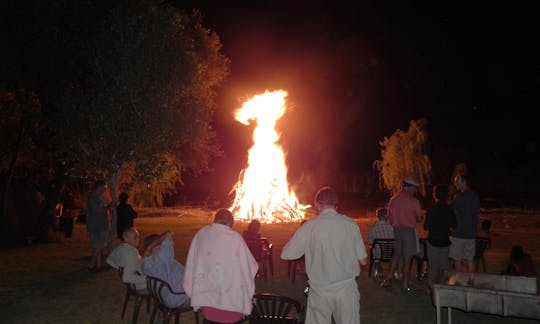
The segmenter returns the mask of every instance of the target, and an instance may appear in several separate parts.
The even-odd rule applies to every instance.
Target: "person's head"
[[[436,185],[433,189],[433,196],[436,201],[441,201],[445,202],[447,200],[448,196],[448,186],[440,184],[438,185]]]
[[[402,181],[402,190],[406,192],[409,192],[413,194],[416,193],[418,187],[418,183],[414,180],[409,178],[407,178]]]
[[[106,189],[106,185],[105,181],[101,180],[97,180],[94,185],[94,192],[99,193],[97,194],[102,194],[104,193]]]
[[[122,237],[123,241],[137,248],[139,244],[139,234],[135,227],[131,227],[127,229],[122,233]]]
[[[524,255],[523,247],[519,245],[513,245],[511,249],[510,256],[511,260],[520,260]]]
[[[485,232],[489,232],[491,227],[492,223],[489,219],[484,219],[481,224],[481,229]]]
[[[146,236],[143,243],[143,247],[144,255],[147,256],[155,254],[159,248],[160,244],[157,244],[158,241],[160,237],[160,235],[156,234],[151,234],[147,236]]]
[[[121,203],[126,203],[129,197],[127,193],[123,192],[119,195],[119,199]]]
[[[376,214],[379,220],[386,220],[387,216],[387,209],[385,208],[379,208],[376,210]]]
[[[234,219],[232,213],[228,209],[222,208],[217,211],[214,217],[214,221],[212,222],[228,226],[232,228],[232,227],[234,223]]]
[[[458,190],[462,192],[468,189],[469,187],[467,176],[463,174],[459,174],[454,177],[454,184]]]
[[[254,233],[258,233],[260,229],[261,225],[259,221],[255,219],[253,219],[249,224],[247,230],[250,232]]]
[[[327,208],[333,208],[335,209],[339,201],[337,193],[334,189],[328,186],[326,186],[319,189],[319,190],[315,196],[315,205],[318,210],[321,211]]]

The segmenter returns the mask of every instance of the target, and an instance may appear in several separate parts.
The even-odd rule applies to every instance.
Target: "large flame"
[[[285,156],[281,146],[277,144],[280,135],[275,130],[276,122],[284,115],[286,108],[285,98],[288,92],[281,90],[271,92],[267,91],[263,94],[256,95],[244,103],[241,108],[236,111],[235,116],[236,120],[248,126],[252,120],[256,125],[253,135],[253,145],[249,151],[247,168],[241,171],[238,182],[235,186],[235,199],[230,209],[238,220],[248,221],[252,219],[257,219],[264,223],[271,223],[294,222],[304,219],[306,209],[311,206],[300,204],[293,190],[288,186],[287,177],[287,168],[285,162]]]

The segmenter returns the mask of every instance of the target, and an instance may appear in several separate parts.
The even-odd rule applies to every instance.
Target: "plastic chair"
[[[154,300],[154,307],[151,316],[150,323],[153,323],[156,314],[158,309],[160,310],[163,316],[163,324],[169,323],[171,317],[174,316],[176,324],[179,324],[180,316],[181,313],[189,312],[194,310],[190,306],[168,307],[165,303],[162,294],[164,290],[168,290],[171,294],[178,295],[185,295],[185,292],[174,292],[171,288],[169,284],[162,280],[158,278],[150,276],[147,276],[147,288],[151,295]],[[195,311],[195,322],[198,324],[199,322],[198,314]]]
[[[375,279],[379,273],[373,271],[373,269],[379,266],[383,262],[391,262],[394,250],[395,239],[374,239],[373,243],[371,244],[370,251],[369,276]],[[376,256],[374,252],[376,248],[380,251],[379,256]]]
[[[291,283],[295,282],[296,273],[298,268],[302,268],[305,269],[305,255],[300,258],[295,260],[288,260],[287,262],[289,279]]]
[[[416,261],[417,265],[417,274],[416,276],[418,280],[422,280],[421,279],[426,277],[426,271],[425,271],[428,260],[427,251],[427,238],[420,238],[419,241],[420,246],[420,250],[419,254],[416,255],[412,258]]]
[[[147,313],[150,309],[151,297],[147,290],[137,290],[134,284],[123,282],[123,272],[124,270],[121,266],[118,270],[120,279],[126,287],[126,292],[125,296],[121,315],[121,319],[124,319],[125,313],[129,300],[131,296],[135,297],[135,306],[134,304],[132,323],[137,323],[138,315],[142,301],[145,299],[147,306]]]
[[[476,272],[480,272],[480,265],[482,269],[482,272],[486,272],[486,264],[485,260],[484,255],[485,250],[491,248],[491,240],[490,238],[482,237],[477,237],[476,240],[475,249],[476,249],[474,258],[475,266],[475,270]]]
[[[282,323],[293,324],[303,323],[305,312],[305,307],[298,301],[292,298],[285,296],[267,293],[254,294],[253,301],[253,308],[250,317],[250,324],[275,324]]]

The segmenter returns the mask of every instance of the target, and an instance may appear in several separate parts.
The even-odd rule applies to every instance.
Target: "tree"
[[[403,178],[412,178],[419,182],[420,188],[420,193],[425,196],[426,192],[426,187],[430,184],[431,164],[429,156],[426,153],[426,147],[428,142],[428,138],[426,130],[427,119],[421,119],[419,120],[410,122],[409,129],[405,132],[399,129],[390,137],[385,137],[380,143],[381,149],[381,160],[374,161],[374,167],[379,173],[379,180],[380,186],[393,194],[401,190],[402,182]]]
[[[228,59],[220,52],[221,44],[218,35],[203,27],[199,13],[187,14],[166,4],[157,5],[146,1],[121,1],[110,9],[89,33],[76,60],[79,65],[78,76],[53,104],[53,127],[57,132],[68,165],[72,166],[68,172],[72,177],[83,176],[108,179],[112,198],[116,200],[123,173],[133,163],[143,172],[156,175],[153,167],[163,162],[163,156],[173,160],[175,165],[200,171],[208,167],[209,159],[221,153],[211,123],[215,106],[216,89],[228,74]],[[113,212],[113,229],[117,217]],[[172,174],[179,180],[180,172]]]

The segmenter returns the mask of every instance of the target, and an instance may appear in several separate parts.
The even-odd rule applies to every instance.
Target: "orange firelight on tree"
[[[285,155],[281,146],[277,144],[280,136],[275,129],[276,122],[284,115],[286,108],[286,100],[287,92],[282,90],[267,92],[257,95],[247,100],[235,113],[235,119],[248,126],[251,122],[257,123],[253,133],[253,145],[248,152],[248,166],[240,172],[239,180],[234,187],[235,195],[233,205],[229,208],[237,220],[247,221],[257,219],[264,223],[273,223],[296,222],[304,219],[306,209],[311,206],[300,204],[294,192],[289,186],[287,180],[287,168],[285,162]]]

